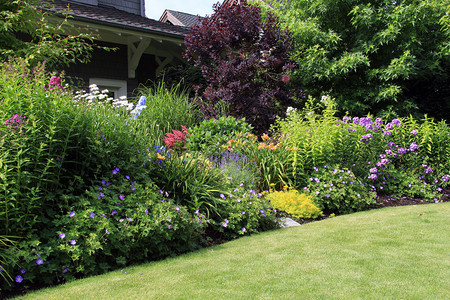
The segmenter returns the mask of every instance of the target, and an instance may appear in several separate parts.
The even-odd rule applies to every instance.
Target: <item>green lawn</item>
[[[388,208],[342,216],[291,228],[277,230],[239,239],[231,242],[177,257],[125,269],[28,294],[24,299],[232,299],[446,299],[450,299],[450,203]]]

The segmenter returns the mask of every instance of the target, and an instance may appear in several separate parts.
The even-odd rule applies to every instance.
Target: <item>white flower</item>
[[[298,110],[292,107],[288,107],[286,111],[286,114],[290,114],[292,112],[296,112],[294,111]]]
[[[320,102],[326,102],[328,98],[329,97],[325,95],[323,96],[322,97]]]

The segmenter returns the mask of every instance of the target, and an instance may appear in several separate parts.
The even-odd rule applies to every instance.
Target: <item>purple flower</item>
[[[220,194],[220,197],[223,199],[227,198],[225,197],[224,194]]]
[[[76,245],[76,240],[72,239],[70,242],[71,245]]]
[[[377,175],[376,174],[372,174],[368,176],[369,179],[376,180],[377,179]]]
[[[173,228],[172,224],[169,224],[168,227],[168,229],[172,229]]]
[[[17,283],[21,283],[23,280],[23,278],[19,275],[17,276],[16,276],[15,280]]]
[[[370,134],[364,135],[360,138],[360,141],[364,141],[365,142],[370,139],[373,138],[372,134],[368,133]]]
[[[124,200],[125,197],[122,193],[120,196],[119,194],[119,199],[122,200]]]
[[[63,233],[59,234],[59,237],[62,239],[66,238],[65,237],[65,235],[66,234]]]
[[[106,234],[110,234],[110,233],[107,229],[105,230]]]
[[[75,216],[75,212],[70,212],[69,215],[69,217],[71,217]]]
[[[144,211],[147,216],[148,214],[148,209],[144,209],[146,210]]]
[[[95,216],[95,213],[92,212],[88,215],[92,218],[96,217]]]
[[[314,168],[313,166],[314,171],[318,171],[318,168],[314,166]]]
[[[100,186],[97,188],[100,190],[102,190],[102,187]]]
[[[179,212],[180,210],[178,206],[175,206],[175,210]]]
[[[318,191],[314,192],[318,195],[320,194],[320,191]]]
[[[430,167],[427,168],[423,171],[428,174],[428,173],[432,172],[432,168]]]
[[[450,175],[446,174],[447,175],[443,175],[442,180],[444,182],[448,182],[450,179]]]
[[[238,198],[236,201],[239,203],[242,201]]]
[[[127,179],[128,181],[130,178],[128,175],[124,177]]]
[[[410,146],[409,150],[412,151],[414,151],[418,149],[419,147],[417,143],[415,142],[413,142]]]
[[[240,230],[242,230],[242,232],[246,232],[246,228],[244,227]]]
[[[36,264],[38,265],[42,265],[43,264],[43,260],[40,258],[36,260]]]
[[[118,173],[119,172],[119,168],[114,168],[116,169],[112,170],[112,174],[114,175]]]
[[[125,220],[122,218],[118,220],[120,221],[119,222],[121,223]]]
[[[105,179],[104,181],[103,179],[101,182],[102,185],[105,185],[106,183]]]
[[[398,154],[405,154],[407,151],[407,149],[403,148],[399,148],[398,150]]]
[[[372,174],[378,173],[376,172],[378,171],[376,167],[372,168],[368,171]]]
[[[111,214],[112,215],[113,215],[117,214],[117,210],[113,210]]]
[[[25,269],[21,269],[20,272],[21,274],[25,274],[26,273]]]
[[[412,130],[410,133],[414,135],[417,135],[418,131],[416,130]]]
[[[326,194],[326,197],[329,198],[330,196],[330,194]]]

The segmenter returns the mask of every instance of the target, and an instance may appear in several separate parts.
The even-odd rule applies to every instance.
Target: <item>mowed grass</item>
[[[23,299],[244,299],[450,299],[450,203],[434,204],[388,208],[357,213],[338,217],[296,227],[278,230],[242,238],[231,242],[177,257],[132,267],[102,275],[75,281],[64,285],[27,294]]]

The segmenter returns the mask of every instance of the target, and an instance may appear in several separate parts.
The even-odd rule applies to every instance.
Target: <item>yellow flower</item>
[[[157,154],[157,158],[161,160],[164,160],[165,158],[165,156],[161,156],[158,152]]]
[[[265,141],[269,139],[269,137],[265,132],[261,137],[263,141]]]

